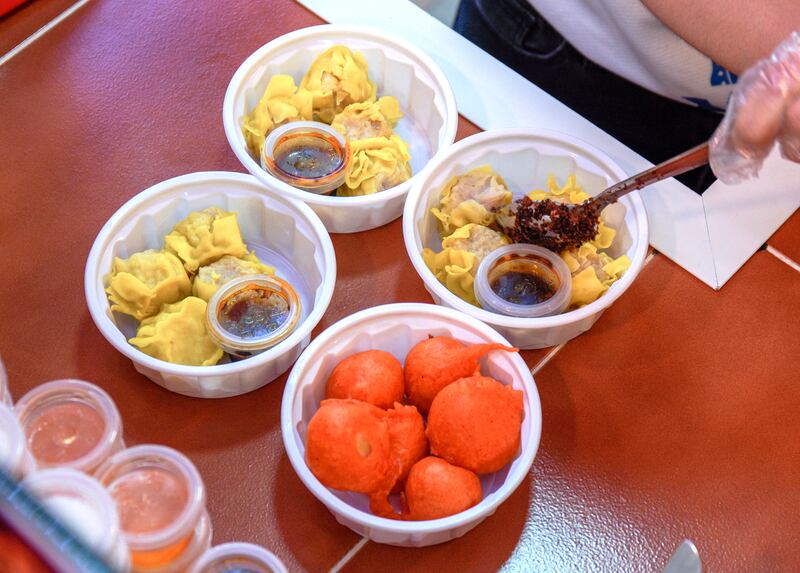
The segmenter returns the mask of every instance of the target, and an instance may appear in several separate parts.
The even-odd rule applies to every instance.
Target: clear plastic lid
[[[209,333],[212,339],[227,352],[236,356],[243,357],[258,353],[276,345],[290,335],[299,322],[301,315],[301,305],[298,295],[291,285],[282,279],[267,275],[249,275],[232,280],[219,288],[209,301],[206,320]]]
[[[350,161],[350,147],[345,137],[327,124],[313,121],[297,121],[288,123],[273,130],[266,138],[261,158],[261,166],[273,176],[297,188],[317,194],[328,194],[343,184]]]
[[[271,552],[257,545],[246,543],[236,542],[223,544],[210,549],[197,561],[189,573],[287,573],[287,569],[281,560]]]
[[[48,382],[31,390],[17,402],[15,409],[26,437],[28,449],[40,468],[53,467],[69,467],[92,474],[96,468],[113,453],[123,448],[121,418],[113,401],[107,393],[96,385],[81,380],[65,379]]]
[[[87,545],[105,559],[119,571],[128,571],[130,567],[128,552],[120,531],[119,518],[114,503],[109,494],[98,481],[83,473],[69,468],[57,468],[36,472],[24,480],[21,484],[39,499],[43,506],[47,509]]]
[[[566,309],[570,302],[572,285],[571,274],[566,264],[557,254],[542,247],[526,244],[512,244],[494,250],[482,260],[476,273],[474,284],[474,289],[477,300],[484,309],[504,315],[526,318],[542,317],[559,314]]]

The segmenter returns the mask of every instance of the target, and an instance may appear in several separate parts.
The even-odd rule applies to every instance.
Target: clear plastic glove
[[[729,100],[725,117],[710,140],[710,164],[716,176],[725,183],[731,184],[756,176],[775,143],[779,144],[782,157],[800,163],[800,31],[795,31],[774,52],[770,57],[759,61],[741,76]]]

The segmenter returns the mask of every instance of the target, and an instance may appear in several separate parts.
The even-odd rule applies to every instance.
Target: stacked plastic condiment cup
[[[80,380],[69,379],[47,382],[29,391],[12,408],[5,381],[5,372],[0,361],[0,466],[16,479],[85,544],[120,573],[184,573],[190,570],[200,573],[240,570],[262,573],[287,571],[280,560],[266,549],[248,543],[230,543],[211,548],[212,526],[206,507],[206,489],[198,470],[186,456],[174,449],[159,445],[141,445],[125,449],[120,415],[111,397],[96,385]]]
[[[17,402],[15,409],[27,441],[27,445],[39,468],[66,467],[85,472],[90,475],[112,454],[124,448],[121,419],[115,404],[109,395],[97,386],[81,380],[64,379],[44,383],[32,389]]]
[[[21,483],[28,491],[38,498],[44,507],[67,527],[88,547],[117,571],[126,572],[130,570],[130,559],[127,547],[119,526],[119,519],[115,505],[109,494],[96,479],[76,470],[68,468],[55,468],[33,473]]]
[[[206,508],[206,493],[204,484],[198,471],[188,458],[176,450],[161,445],[140,445],[119,452],[107,460],[99,470],[98,477],[111,494],[119,511],[122,529],[129,547],[134,571],[153,573],[178,573],[186,571],[191,565],[210,545],[212,532],[210,520]]]
[[[287,573],[286,567],[274,554],[259,546],[253,544],[236,542],[223,544],[209,549],[193,566],[189,573],[223,573],[227,572],[254,573]]]

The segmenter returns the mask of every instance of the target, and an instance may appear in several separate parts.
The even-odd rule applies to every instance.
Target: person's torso
[[[617,74],[654,92],[676,100],[701,106],[724,109],[729,95],[736,80],[736,76],[694,48],[664,25],[638,0],[527,0],[571,44],[588,59]]]

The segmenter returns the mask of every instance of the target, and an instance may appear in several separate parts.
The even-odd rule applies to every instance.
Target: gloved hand
[[[729,100],[725,116],[710,141],[710,164],[716,176],[725,183],[734,183],[756,176],[775,142],[779,143],[782,156],[791,161],[800,162],[800,31],[795,31],[774,52],[770,57],[759,61],[741,76]]]

